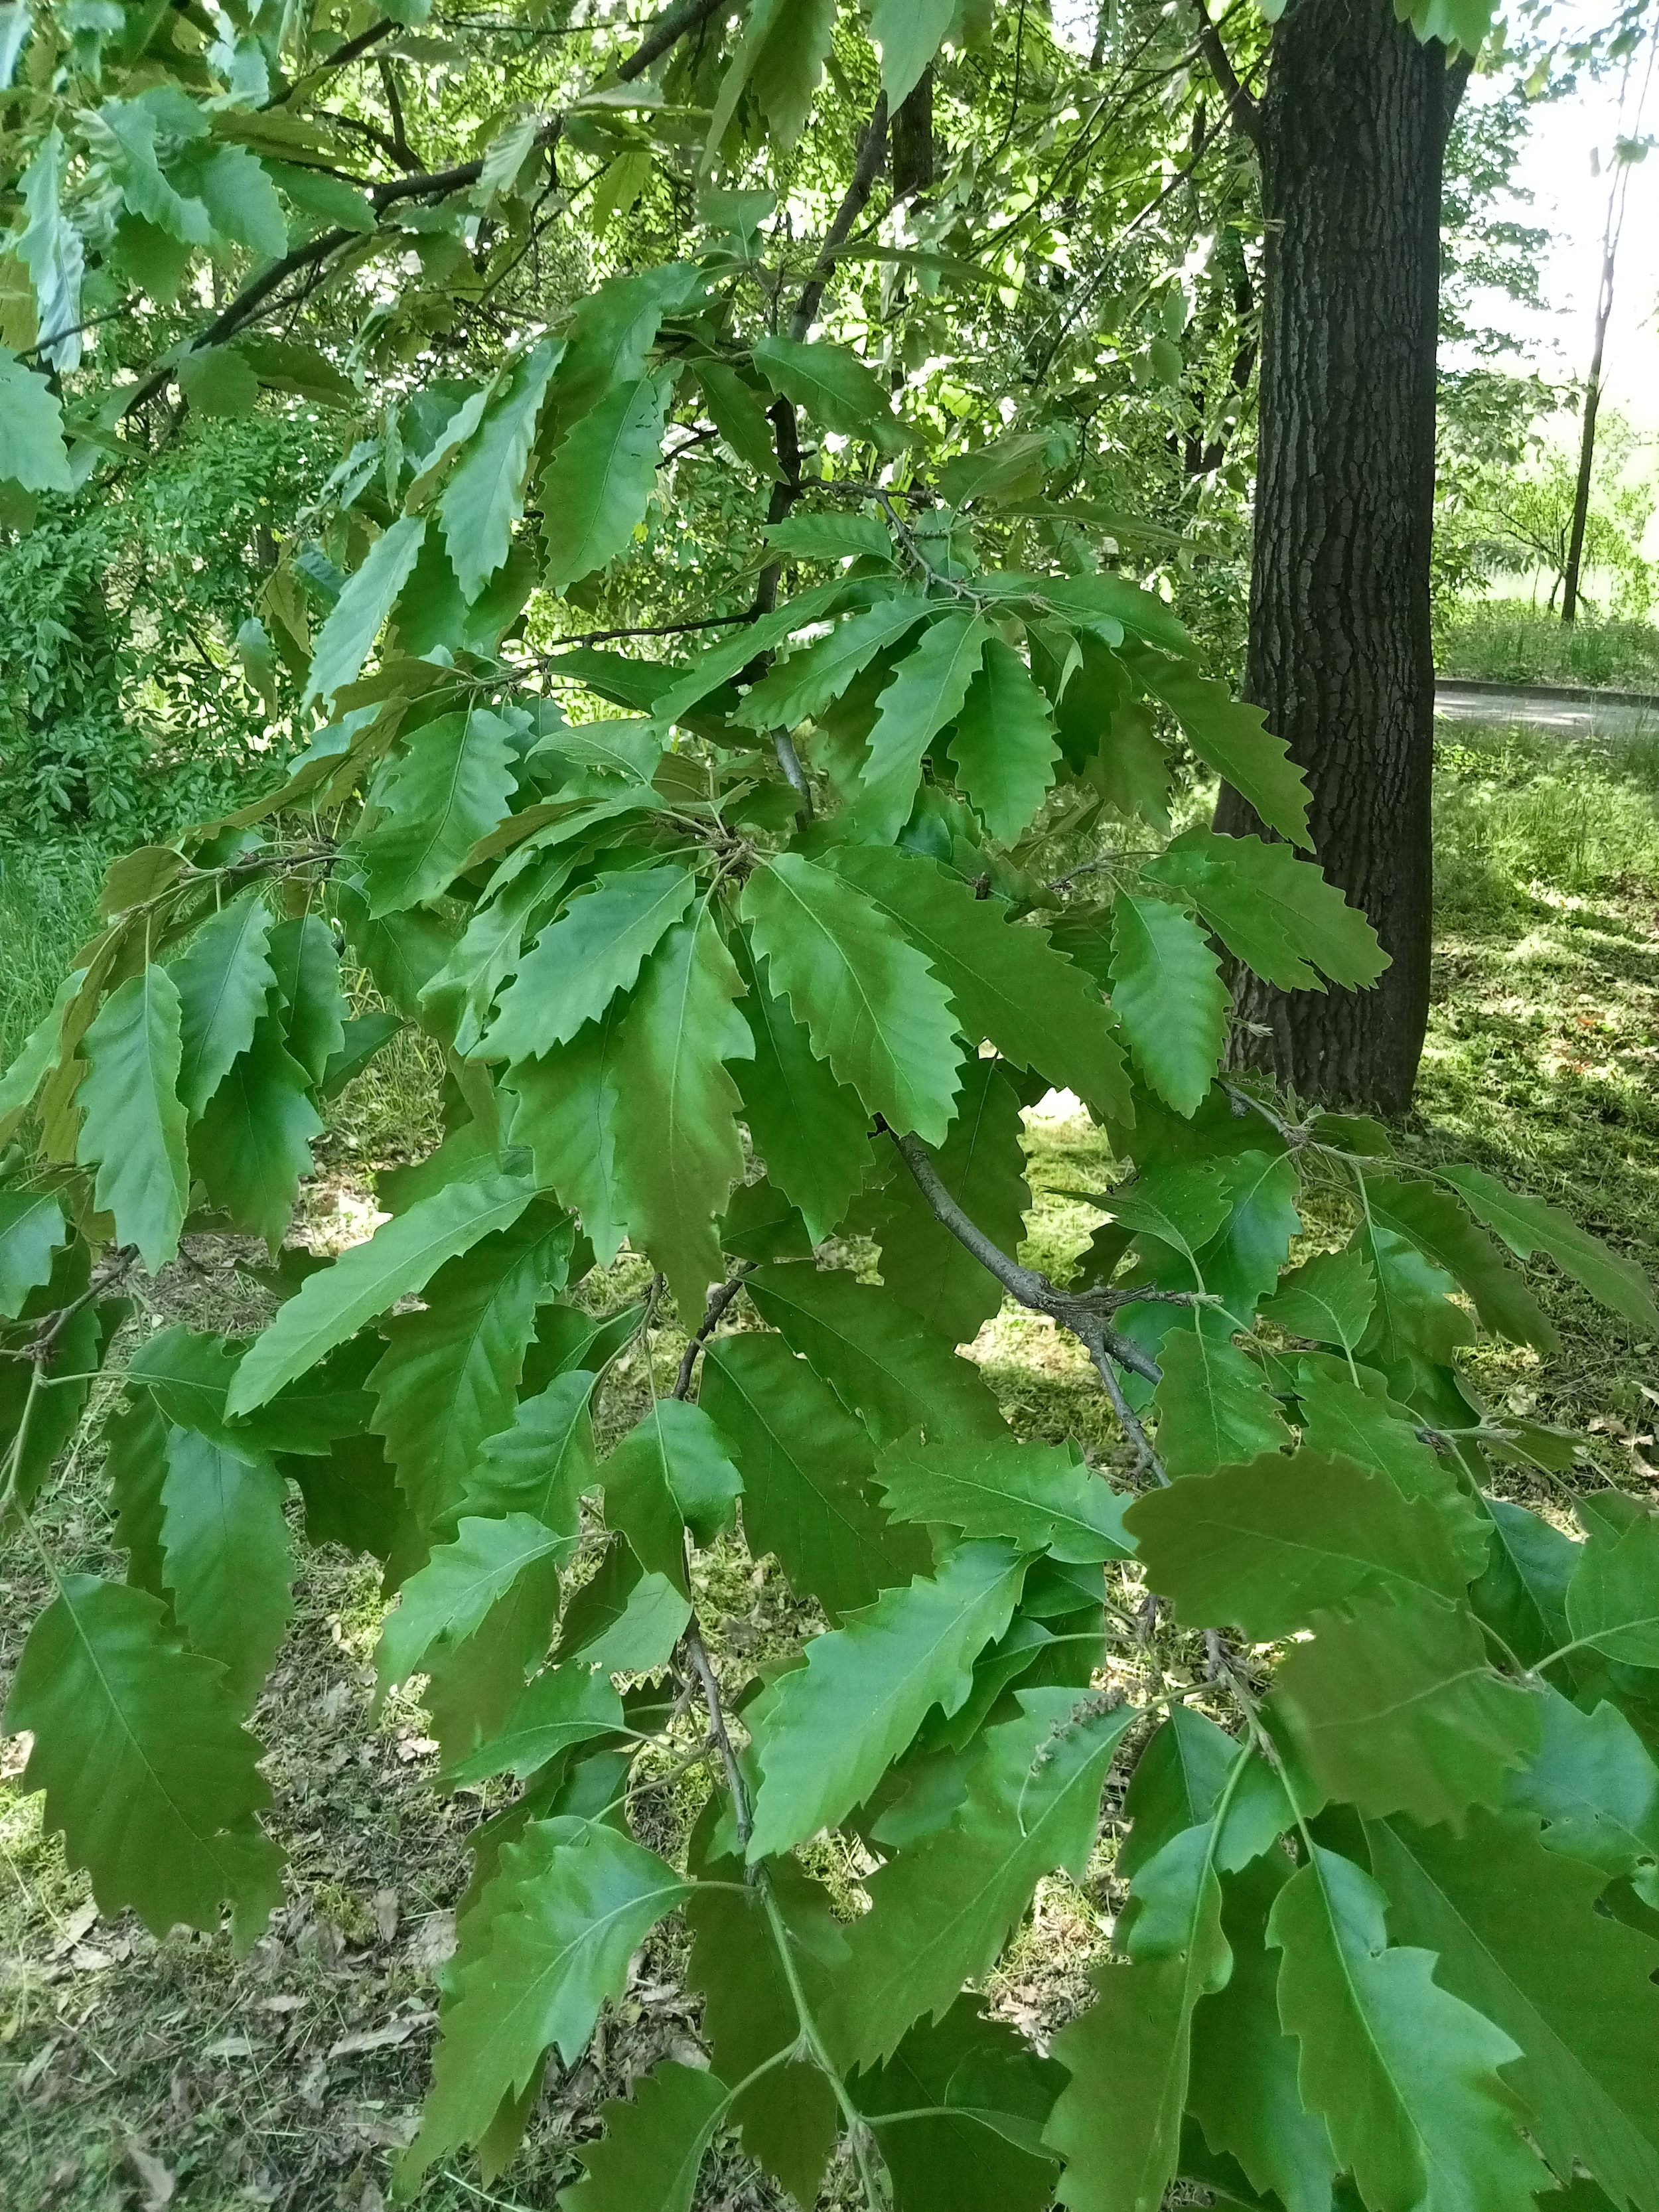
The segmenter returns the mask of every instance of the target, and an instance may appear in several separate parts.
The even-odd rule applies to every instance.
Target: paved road
[[[1599,698],[1539,688],[1493,689],[1443,678],[1437,685],[1436,714],[1441,720],[1502,726],[1521,725],[1575,738],[1659,736],[1659,703]]]

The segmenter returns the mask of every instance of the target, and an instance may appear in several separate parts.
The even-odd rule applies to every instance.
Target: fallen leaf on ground
[[[74,1910],[59,1930],[52,1947],[52,1956],[57,1957],[72,1952],[98,1919],[98,1909],[94,1901],[89,1899]]]
[[[234,2033],[222,2037],[207,2045],[202,2055],[206,2059],[222,2059],[252,2057],[253,2050],[252,2041],[246,2033]]]
[[[419,2029],[429,2024],[435,2015],[429,2012],[423,2012],[394,2021],[379,2028],[350,2032],[337,2040],[326,2053],[329,2061],[381,2049],[400,2045]]]
[[[145,2191],[144,2212],[161,2212],[173,2201],[177,2185],[173,2174],[161,2160],[137,2142],[131,2141],[126,2145],[125,2156],[137,2174]]]
[[[456,1943],[454,1913],[446,1910],[428,1916],[417,1923],[407,1944],[405,1954],[410,1964],[418,1970],[430,1971],[447,1961],[455,1954]]]

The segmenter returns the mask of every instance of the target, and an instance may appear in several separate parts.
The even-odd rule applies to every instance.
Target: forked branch
[[[1156,1384],[1162,1378],[1161,1368],[1147,1352],[1110,1325],[1100,1310],[1103,1302],[1097,1294],[1073,1294],[1057,1289],[1042,1272],[1024,1267],[997,1246],[964,1211],[945,1185],[923,1146],[914,1134],[902,1136],[890,1130],[899,1153],[936,1218],[1015,1299],[1029,1310],[1048,1315],[1081,1342],[1089,1352],[1121,1425],[1135,1449],[1138,1463],[1162,1483],[1169,1479],[1142,1424],[1127,1403],[1117,1370],[1121,1367]],[[1129,1297],[1108,1294],[1113,1304],[1130,1303]]]

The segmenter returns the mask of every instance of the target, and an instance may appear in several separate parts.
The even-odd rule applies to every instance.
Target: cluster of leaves
[[[1582,1540],[1495,1493],[1492,1456],[1548,1471],[1571,1440],[1484,1414],[1457,1363],[1477,1326],[1547,1351],[1552,1330],[1515,1258],[1542,1251],[1631,1326],[1659,1334],[1641,1275],[1559,1214],[1468,1168],[1408,1171],[1374,1123],[1297,1109],[1226,1078],[1225,956],[1286,989],[1364,987],[1382,964],[1370,930],[1305,857],[1306,792],[1281,743],[1210,677],[1166,600],[1099,560],[1117,533],[1066,492],[1066,447],[1030,428],[946,456],[858,351],[813,335],[815,310],[871,190],[883,130],[969,10],[876,3],[882,106],[793,321],[780,327],[760,198],[709,194],[704,248],[611,277],[473,377],[426,384],[349,457],[331,491],[353,565],[287,562],[264,601],[276,647],[302,668],[309,737],[280,789],[112,868],[99,929],[0,1088],[3,1511],[20,1526],[84,1411],[133,1267],[160,1267],[198,1231],[263,1237],[275,1315],[252,1341],[162,1330],[126,1366],[106,1440],[124,1581],[64,1575],[24,1649],[5,1723],[33,1735],[26,1778],[105,1910],[255,1937],[281,1889],[250,1717],[290,1614],[299,1529],[383,1564],[382,1686],[422,1679],[450,1783],[490,1790],[446,1985],[432,2094],[399,2185],[469,2145],[490,2176],[513,2155],[550,2057],[574,2064],[650,1931],[682,1914],[711,2066],[658,2066],[585,2151],[574,2212],[684,2212],[720,2130],[807,2204],[842,2142],[868,2204],[1155,2209],[1176,2178],[1254,2209],[1522,2203],[1557,2185],[1659,2211],[1654,1929],[1659,1926],[1659,1522],[1612,1492],[1587,1504]],[[677,426],[768,498],[765,563],[742,615],[682,614],[699,649],[510,643],[533,591],[564,605],[639,543]],[[384,1187],[376,1233],[327,1262],[283,1245],[325,1099],[407,1023],[438,1042],[449,1076],[444,1142]],[[1113,1763],[1129,1747],[1128,1901],[1092,2005],[1042,2058],[976,1997],[1046,1875],[1085,1869]],[[175,82],[102,124],[127,215],[183,245],[260,201],[241,163],[276,60],[251,32],[215,63],[253,88],[209,109]],[[731,31],[650,55],[691,75],[710,159],[801,132],[836,17],[757,0]],[[1127,1478],[1014,1432],[962,1345],[1010,1294],[1082,1343],[1122,1425]],[[1133,1173],[1090,1198],[1103,1222],[1068,1286],[1021,1267],[1022,1110],[1054,1086],[1075,1091]],[[825,1625],[749,1680],[710,1659],[702,1553],[767,1554]],[[1132,1585],[1207,1639],[1204,1687],[1134,1701],[1097,1685],[1135,1646]],[[670,1299],[690,1336],[675,1385],[601,1458],[595,1394]],[[407,196],[465,226],[524,178],[562,116]],[[1278,836],[1170,831],[1175,732]],[[708,1802],[672,1860],[634,1832],[641,1793],[695,1769]],[[861,1847],[869,1910],[843,1921],[799,1854],[826,1829]],[[1091,873],[1046,878],[1044,856],[1084,821],[1110,818],[1137,841]],[[687,118],[630,63],[571,115]],[[627,1243],[656,1271],[643,1305],[601,1315],[590,1279]],[[198,392],[258,367],[227,339],[198,348]],[[1346,1241],[1291,1267],[1308,1193]],[[354,1018],[339,987],[345,944],[388,1007]],[[314,635],[284,592],[297,573],[323,594]],[[874,1241],[879,1285],[842,1265],[851,1236]]]

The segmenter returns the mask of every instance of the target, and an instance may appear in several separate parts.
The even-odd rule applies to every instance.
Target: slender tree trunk
[[[1321,866],[1376,925],[1393,963],[1373,992],[1287,994],[1241,976],[1236,1053],[1242,1063],[1266,1066],[1305,1097],[1401,1109],[1409,1102],[1426,1027],[1431,943],[1431,793],[1433,697],[1430,604],[1442,175],[1445,138],[1468,68],[1449,70],[1443,46],[1423,43],[1378,0],[1291,0],[1274,32],[1267,85],[1250,124],[1260,150],[1265,234],[1257,484],[1246,690],[1305,772],[1314,794],[1310,826]],[[1224,787],[1216,826],[1234,835],[1261,827],[1237,793]]]
[[[1592,356],[1585,392],[1579,464],[1564,580],[1561,619],[1565,625],[1576,620],[1579,598],[1583,554],[1590,494],[1606,335],[1613,308],[1615,266],[1625,212],[1631,165],[1614,153],[1613,181],[1608,194],[1601,281],[1595,323]],[[1631,135],[1639,136],[1642,115],[1653,70],[1656,41],[1650,40],[1647,63]],[[1626,58],[1620,101],[1620,137],[1634,57]]]

